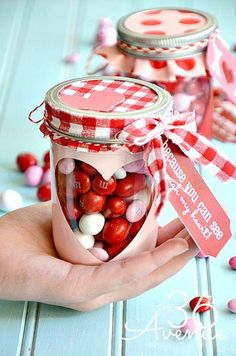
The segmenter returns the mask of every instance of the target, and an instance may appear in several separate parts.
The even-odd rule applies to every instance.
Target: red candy
[[[98,194],[103,195],[108,195],[112,194],[115,190],[117,185],[116,180],[113,176],[109,180],[105,180],[101,175],[97,175],[94,179],[93,184],[93,188]]]
[[[72,200],[67,203],[66,212],[67,216],[69,220],[73,219],[78,220],[83,213],[83,212],[81,208],[77,203]]]
[[[126,210],[127,204],[123,199],[119,197],[113,196],[108,199],[104,210],[103,213],[104,216],[108,218],[118,217],[123,215],[124,214]]]
[[[88,192],[82,195],[81,196],[79,202],[81,207],[84,212],[89,213],[95,213],[100,212],[103,208],[105,204],[106,200],[106,198],[104,195],[100,195],[95,192],[91,190],[91,191]]]
[[[48,162],[44,164],[42,168],[43,169],[43,173],[45,173],[49,168],[50,170],[50,163]]]
[[[115,193],[117,195],[120,197],[125,198],[129,197],[137,193],[146,187],[146,180],[144,175],[135,173],[132,173],[128,175],[123,179],[122,179],[117,182],[117,187]]]
[[[43,159],[44,163],[49,165],[50,163],[50,151],[47,151],[44,155]]]
[[[37,165],[37,159],[33,154],[29,153],[22,153],[18,155],[16,160],[19,170],[23,172],[28,168],[31,166]]]
[[[132,240],[132,238],[128,237],[126,239],[120,242],[113,244],[106,244],[104,247],[108,254],[110,259],[114,258],[116,256],[126,248]]]
[[[84,172],[85,172],[89,175],[93,176],[98,174],[98,172],[95,168],[88,164],[84,162],[81,162],[81,165],[80,165]]]
[[[45,202],[43,201],[47,201],[51,199],[51,184],[49,183],[45,183],[47,184],[43,184],[38,188],[37,192],[37,196],[39,200]]]
[[[111,244],[115,244],[124,240],[125,240],[128,235],[129,229],[129,224],[127,220],[123,218],[118,217],[107,221],[103,229],[103,239],[107,242]]]
[[[129,232],[129,236],[134,237],[138,232],[142,226],[146,218],[146,216],[143,217],[143,218],[136,222],[132,223],[132,225],[130,225]]]
[[[202,313],[211,309],[211,303],[209,299],[205,297],[203,297],[199,296],[194,298],[190,301],[189,306],[193,311],[197,304],[199,304],[199,306],[196,310],[196,312]]]
[[[76,171],[74,174],[74,190],[76,194],[83,194],[89,191],[91,187],[91,183],[90,178],[88,174],[82,171]]]

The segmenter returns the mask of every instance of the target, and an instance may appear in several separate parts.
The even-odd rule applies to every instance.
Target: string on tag
[[[38,123],[42,121],[43,119],[43,117],[36,121],[34,119],[33,121],[32,114],[38,110],[45,102],[45,99],[41,104],[37,106],[29,113],[28,117],[29,121],[33,122],[34,123]]]

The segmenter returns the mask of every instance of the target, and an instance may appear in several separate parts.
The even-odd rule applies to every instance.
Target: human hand
[[[46,202],[14,211],[0,218],[1,243],[0,256],[0,299],[37,301],[66,307],[83,311],[93,310],[111,302],[134,297],[163,282],[182,268],[198,251],[182,223],[177,219],[158,231],[158,246],[152,251],[119,261],[110,261],[97,266],[90,266],[79,264],[73,264],[60,259],[57,254],[53,242],[51,220],[51,202]]]

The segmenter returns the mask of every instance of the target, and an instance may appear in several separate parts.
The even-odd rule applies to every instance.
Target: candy
[[[108,195],[112,194],[115,190],[117,185],[116,183],[116,179],[112,176],[109,180],[105,180],[101,175],[97,175],[94,179],[93,184],[93,188],[95,191],[96,192],[101,195]]]
[[[174,95],[174,109],[181,112],[187,111],[189,108],[191,103],[190,96],[180,93],[178,93]]]
[[[195,80],[190,80],[187,84],[186,82],[185,92],[190,95],[199,95],[197,94],[201,93],[201,86],[199,82]]]
[[[50,183],[51,183],[51,173],[50,169],[47,169],[43,174],[42,181],[41,179],[41,184]]]
[[[126,248],[132,240],[133,239],[128,236],[126,239],[120,242],[113,244],[106,244],[104,247],[108,254],[110,259],[114,258],[116,256]]]
[[[34,165],[36,166],[31,166],[26,169],[24,173],[25,175],[25,183],[27,186],[31,186],[33,187],[39,185],[40,181],[41,182],[43,174],[43,170],[41,167]]]
[[[77,221],[83,213],[82,209],[80,207],[77,203],[72,200],[71,201],[67,201],[67,205],[65,209],[62,210],[64,210],[66,215],[69,220],[73,219]]]
[[[227,307],[228,305],[228,309],[233,313],[236,313],[236,299],[233,299],[229,301]]]
[[[145,220],[145,215],[142,219],[136,222],[131,225],[130,224],[129,231],[129,235],[130,237],[134,237],[138,232],[141,228]]]
[[[78,62],[79,62],[79,61],[81,57],[79,53],[72,53],[68,55],[65,58],[65,63],[70,64],[74,64]]]
[[[145,164],[143,159],[140,159],[125,165],[123,168],[127,171],[125,172],[129,172],[131,173],[141,171],[139,170],[143,169],[144,165]]]
[[[115,178],[117,179],[121,179],[125,178],[127,174],[124,168],[119,168],[114,174]]]
[[[45,183],[47,184],[43,184],[40,186],[39,187],[37,191],[37,196],[39,200],[45,202],[43,201],[47,201],[51,199],[51,184],[49,183]]]
[[[129,225],[127,221],[123,218],[118,217],[107,221],[103,229],[103,239],[107,242],[113,244],[125,240],[128,235]]]
[[[144,175],[142,175],[135,173],[129,173],[126,178],[117,181],[117,187],[115,193],[117,195],[123,198],[126,198],[132,196],[140,191],[145,188],[146,184],[146,180]]]
[[[83,171],[87,173],[89,175],[93,176],[98,174],[98,172],[95,168],[88,164],[84,162],[81,162],[81,165],[80,165]]]
[[[234,256],[230,258],[229,263],[230,267],[234,270],[236,270],[236,256]]]
[[[75,167],[75,163],[74,159],[69,158],[65,158],[65,159],[60,160],[59,164],[58,162],[58,167],[60,172],[66,175],[72,173],[74,171]]]
[[[193,110],[199,115],[203,115],[205,111],[206,107],[205,103],[205,99],[203,98],[197,98],[197,99],[193,101],[191,106],[191,110]]]
[[[83,194],[89,191],[91,187],[91,183],[90,178],[88,174],[82,171],[76,171],[73,176],[74,180],[74,185],[73,183],[74,190],[76,194]]]
[[[183,326],[180,327],[180,329],[183,334],[187,334],[191,336],[194,334],[198,333],[202,328],[202,324],[198,319],[194,318],[187,318],[184,323],[182,321]]]
[[[51,169],[50,168],[50,163],[45,163],[42,168],[44,174],[47,170]]]
[[[99,233],[103,228],[104,227],[105,219],[103,215],[99,213],[95,213],[93,214],[86,214],[82,215],[79,221],[79,227],[81,231],[82,232],[87,235],[95,235]]]
[[[203,297],[199,296],[194,298],[190,301],[189,306],[193,311],[198,303],[198,306],[196,310],[194,311],[201,313],[202,313],[211,309],[211,303],[209,299],[205,297]]]
[[[17,192],[13,190],[9,189],[6,190],[0,193],[0,210],[7,212],[20,208],[22,204],[22,199],[21,195]]]
[[[124,199],[120,198],[121,197],[112,196],[107,200],[103,213],[104,216],[109,218],[116,217],[120,216],[124,214],[126,210],[127,204]]]
[[[93,236],[88,234],[84,234],[80,231],[78,230],[74,230],[74,233],[76,238],[81,244],[85,249],[90,249],[94,246],[95,242],[95,240]]]
[[[105,204],[106,200],[106,198],[104,195],[100,195],[95,192],[91,190],[91,191],[88,192],[82,195],[81,196],[79,202],[80,205],[83,211],[87,213],[95,213],[100,212],[103,208]]]
[[[43,159],[44,163],[48,163],[49,165],[50,161],[50,151],[47,151],[44,155]]]
[[[108,260],[109,259],[109,255],[106,250],[105,250],[102,248],[94,247],[89,250],[95,257],[104,262]]]
[[[102,241],[96,241],[94,247],[98,248],[102,248],[103,250],[104,244]]]
[[[28,167],[37,165],[37,159],[33,154],[29,153],[22,153],[18,155],[16,160],[18,167],[20,171],[24,172]]]
[[[133,223],[138,221],[145,215],[146,211],[146,207],[142,200],[137,200],[139,199],[135,200],[128,206],[128,207],[126,211],[126,217],[129,222]]]

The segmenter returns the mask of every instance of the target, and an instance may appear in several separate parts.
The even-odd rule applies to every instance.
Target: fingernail
[[[173,241],[178,242],[178,245],[177,243],[175,248],[176,252],[176,256],[177,255],[181,254],[189,250],[189,244],[187,239],[185,238],[179,238],[177,237],[172,239]]]

